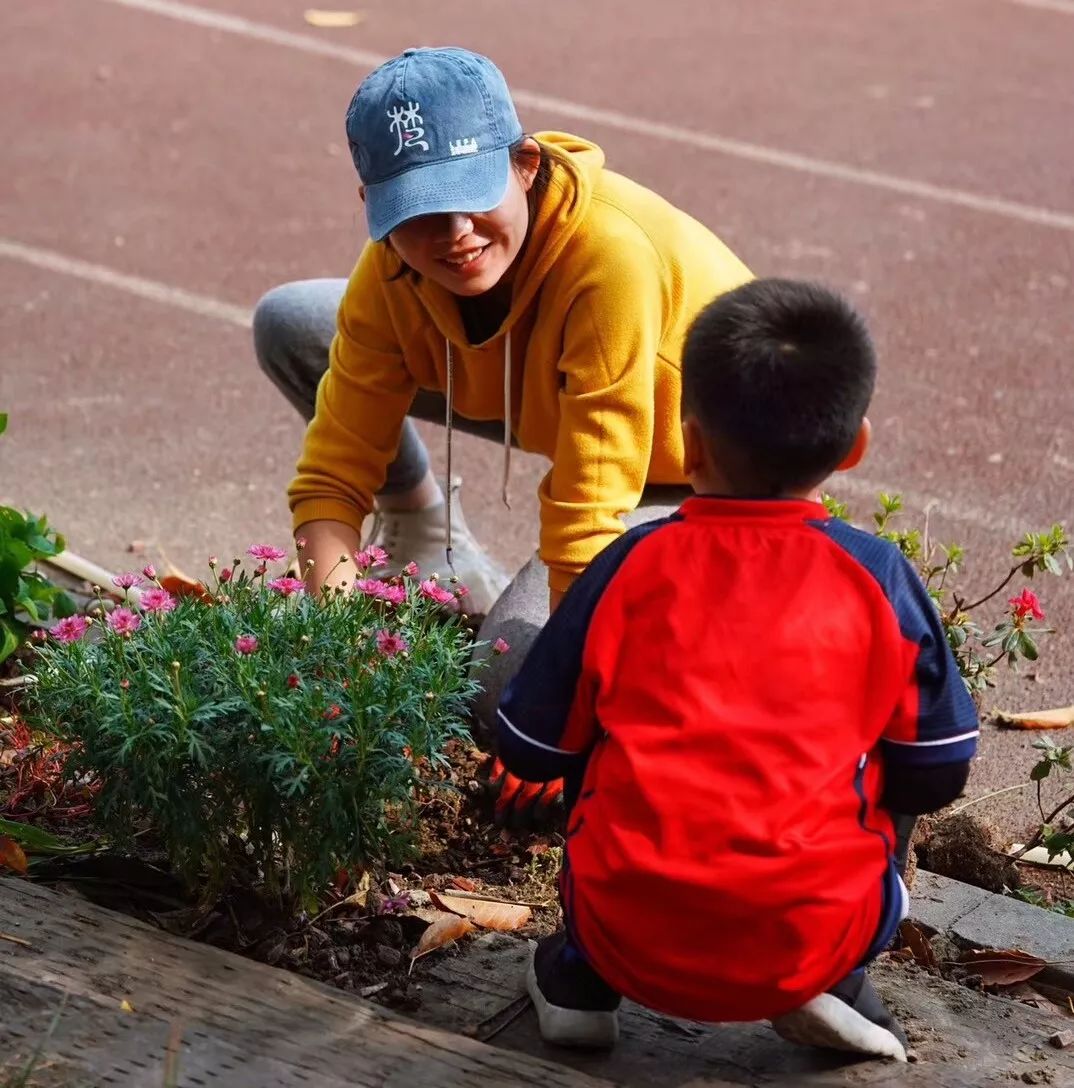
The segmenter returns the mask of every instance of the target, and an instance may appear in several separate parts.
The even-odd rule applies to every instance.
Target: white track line
[[[251,311],[210,297],[196,294],[159,282],[119,272],[111,268],[0,237],[0,256],[118,290],[141,298],[171,306],[201,316],[219,319],[244,328],[251,327]]]
[[[1074,232],[1074,214],[913,179],[722,136],[697,131],[521,89],[513,92],[516,102],[521,106],[651,139],[680,144],[786,170],[887,191],[910,197],[1055,229]],[[370,51],[337,44],[309,35],[292,32],[275,26],[173,0],[101,0],[108,3],[176,19],[180,21],[314,54],[340,59],[369,69],[388,58]]]
[[[1074,15],[1074,3],[1069,0],[1009,0],[1019,6],[1035,8],[1070,15]]]

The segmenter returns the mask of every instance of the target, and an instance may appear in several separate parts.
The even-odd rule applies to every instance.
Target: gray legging
[[[258,302],[253,319],[254,344],[259,365],[306,421],[313,418],[317,387],[328,366],[329,349],[336,330],[337,313],[347,282],[343,279],[312,279],[285,284],[270,291]],[[410,490],[423,479],[429,468],[428,452],[411,419],[407,418],[404,423],[397,457],[389,466],[382,494],[391,494]],[[410,417],[438,423],[445,423],[446,401],[441,393],[419,389],[410,407]],[[456,430],[501,443],[503,438],[503,424],[496,421],[474,421],[454,413],[452,423]]]

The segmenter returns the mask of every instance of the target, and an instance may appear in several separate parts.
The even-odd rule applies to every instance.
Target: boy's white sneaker
[[[798,1044],[887,1058],[900,1062],[907,1062],[905,1035],[897,1021],[886,1008],[863,971],[858,977],[853,975],[830,992],[820,994],[799,1008],[772,1021],[773,1028],[781,1037]]]
[[[551,1045],[581,1049],[607,1049],[613,1047],[619,1038],[618,998],[570,948],[564,934],[560,933],[543,939],[534,948],[527,972],[526,988],[536,1010],[542,1039]],[[552,997],[560,1001],[570,1001],[574,1007],[553,1003]]]

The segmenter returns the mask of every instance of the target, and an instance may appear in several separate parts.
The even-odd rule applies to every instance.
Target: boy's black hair
[[[834,292],[814,283],[772,278],[754,280],[716,299],[698,314],[687,334],[682,363],[682,411],[697,418],[714,457],[735,493],[767,497],[814,487],[826,478],[851,452],[875,386],[876,362],[874,349],[864,322],[851,305]]]

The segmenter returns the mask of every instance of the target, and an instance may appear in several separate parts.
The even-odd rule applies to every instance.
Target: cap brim
[[[498,206],[506,195],[510,165],[510,152],[507,147],[416,166],[382,182],[367,186],[365,192],[365,208],[370,237],[379,242],[406,221],[421,216],[454,212],[487,212]]]

